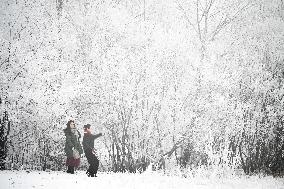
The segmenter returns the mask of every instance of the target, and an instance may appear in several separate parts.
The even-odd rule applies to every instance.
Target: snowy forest
[[[65,137],[63,131],[69,119],[74,119],[78,129],[83,135],[83,124],[90,124],[94,133],[103,133],[103,137],[96,140],[95,144],[100,160],[100,171],[141,173],[151,166],[153,170],[171,171],[177,169],[184,172],[202,167],[207,171],[241,170],[245,175],[261,174],[283,176],[284,170],[284,0],[278,0],[31,0],[0,0],[0,170],[37,170],[64,171],[66,158],[64,151]],[[80,168],[84,170],[87,164],[83,156]]]

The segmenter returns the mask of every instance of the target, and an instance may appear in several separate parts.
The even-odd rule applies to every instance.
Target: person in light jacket
[[[89,177],[97,177],[97,172],[99,165],[99,161],[96,155],[96,153],[94,147],[94,140],[103,135],[100,133],[95,135],[91,133],[90,124],[86,124],[88,125],[84,125],[84,131],[83,142],[83,146],[84,152],[89,164],[89,167],[86,173]]]
[[[83,152],[83,150],[79,140],[81,137],[80,133],[79,132],[76,128],[74,120],[69,120],[67,124],[67,127],[63,130],[65,134],[66,137],[65,146],[64,150],[67,157],[66,164],[68,168],[67,171],[67,173],[74,174],[75,167],[78,167],[80,164],[80,157]]]

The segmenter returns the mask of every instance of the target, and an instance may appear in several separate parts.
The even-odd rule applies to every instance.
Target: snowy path
[[[41,189],[82,189],[92,188],[109,189],[150,189],[171,189],[175,188],[180,189],[236,189],[238,188],[243,189],[247,188],[252,189],[284,189],[284,178],[276,178],[268,177],[260,178],[256,177],[227,179],[207,179],[195,178],[193,179],[161,175],[156,173],[135,174],[109,173],[99,173],[97,178],[90,178],[85,176],[84,172],[78,172],[74,175],[70,175],[63,172],[34,172],[28,173],[24,171],[0,171],[0,189]]]

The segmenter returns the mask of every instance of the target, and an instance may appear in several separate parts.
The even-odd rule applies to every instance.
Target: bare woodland
[[[201,166],[211,169],[242,169],[245,174],[257,174],[262,173],[275,176],[282,176],[284,171],[284,86],[284,0],[84,0],[1,0],[0,5],[0,125],[0,169],[62,170],[65,168],[64,137],[63,131],[69,118],[73,118],[82,133],[83,124],[90,123],[95,131],[105,133],[97,145],[100,156],[102,170],[118,172],[142,172],[152,165],[154,170],[191,169]]]

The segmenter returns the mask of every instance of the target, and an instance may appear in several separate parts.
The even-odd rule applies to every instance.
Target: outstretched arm
[[[98,133],[100,134],[92,135],[92,137],[94,140],[100,137],[101,135],[102,137],[102,133]]]

